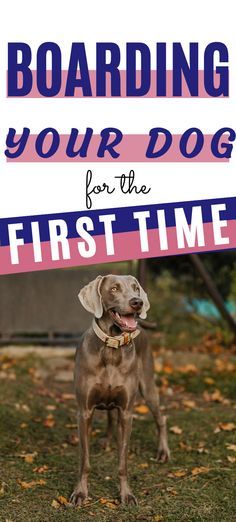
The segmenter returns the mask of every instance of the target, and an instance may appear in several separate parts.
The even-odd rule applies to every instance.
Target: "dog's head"
[[[122,331],[133,332],[136,328],[137,324],[136,320],[138,316],[142,319],[146,318],[148,310],[150,306],[147,296],[137,279],[130,275],[126,276],[108,275],[106,276],[99,276],[94,280],[80,290],[78,296],[81,303],[87,311],[91,313],[97,318],[108,316],[117,327]]]

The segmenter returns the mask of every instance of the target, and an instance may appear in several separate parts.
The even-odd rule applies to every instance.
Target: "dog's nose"
[[[135,310],[139,310],[143,306],[143,302],[142,299],[136,297],[129,300],[129,305]]]

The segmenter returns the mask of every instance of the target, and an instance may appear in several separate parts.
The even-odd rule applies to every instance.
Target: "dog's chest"
[[[88,401],[90,407],[94,406],[100,409],[111,409],[115,407],[125,408],[127,403],[128,396],[127,391],[127,381],[129,384],[131,395],[137,391],[137,359],[134,346],[130,346],[123,349],[112,349],[108,347],[103,347],[100,352],[99,360],[96,373],[96,381],[90,391]]]
[[[99,358],[99,364],[103,367],[105,367],[109,365],[116,367],[120,366],[124,360],[125,358],[126,360],[127,356],[121,348],[119,349],[113,349],[109,347],[105,346],[103,346],[100,351]]]
[[[120,368],[120,372],[124,368],[128,369],[134,362],[136,358],[136,353],[135,346],[133,342],[128,345],[126,345],[119,348],[112,348],[105,345],[101,347],[99,354],[99,362],[101,366],[106,367],[107,365],[111,365],[115,367]]]

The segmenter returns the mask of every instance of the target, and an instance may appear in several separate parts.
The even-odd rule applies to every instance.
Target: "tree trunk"
[[[208,292],[220,313],[227,323],[236,337],[236,323],[234,319],[228,311],[225,305],[224,301],[215,284],[210,274],[206,269],[202,261],[201,260],[199,255],[195,254],[190,254],[191,261],[203,280],[206,286]]]

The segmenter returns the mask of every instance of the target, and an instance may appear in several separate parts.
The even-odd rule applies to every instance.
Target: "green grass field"
[[[161,399],[168,417],[169,437],[172,458],[169,463],[162,465],[155,463],[155,427],[151,416],[143,407],[143,413],[136,409],[129,455],[129,471],[132,488],[140,504],[136,507],[122,507],[118,501],[117,454],[115,437],[111,451],[105,453],[100,443],[105,429],[105,414],[101,412],[95,415],[91,441],[91,463],[90,490],[91,500],[82,508],[72,508],[67,502],[76,480],[78,455],[75,402],[73,398],[73,385],[69,377],[73,366],[72,359],[64,358],[58,370],[56,360],[29,356],[22,359],[0,356],[0,457],[1,461],[0,488],[0,520],[4,522],[91,521],[162,521],[174,522],[189,521],[236,522],[235,486],[236,480],[236,408],[234,400],[236,394],[235,365],[234,358],[212,355],[209,363],[200,370],[196,364],[188,365],[188,356],[186,352],[186,365],[178,370],[169,362],[155,365],[160,371],[157,381],[161,389]],[[58,378],[60,372],[65,375]]]

